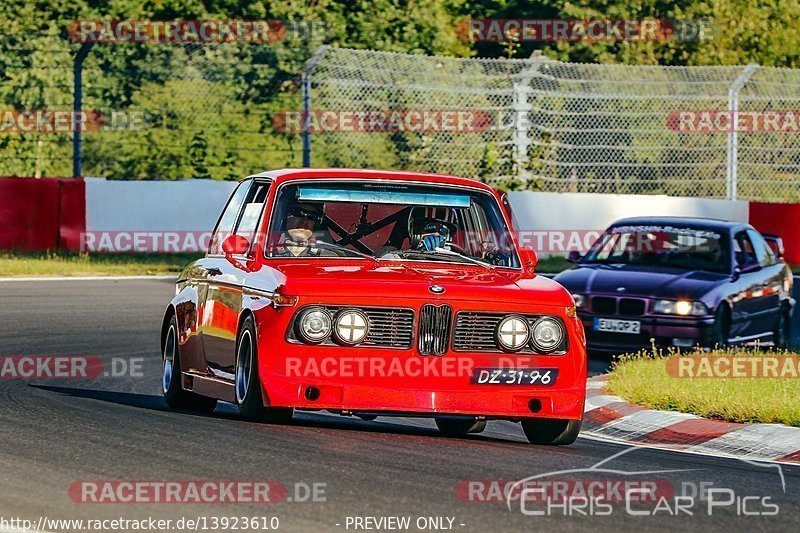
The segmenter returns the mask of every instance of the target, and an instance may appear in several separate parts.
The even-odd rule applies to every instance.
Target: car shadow
[[[187,409],[173,409],[167,406],[162,396],[145,394],[36,384],[28,384],[28,386],[41,390],[77,398],[83,398],[148,410],[174,413],[202,418],[218,418],[234,420],[244,424],[267,427],[275,426],[353,431],[364,433],[377,433],[424,437],[434,437],[449,441],[464,441],[507,444],[516,445],[521,444],[514,440],[477,434],[455,437],[443,435],[434,427],[423,427],[402,422],[393,421],[388,417],[372,421],[366,421],[356,417],[346,417],[326,412],[306,411],[297,411],[291,422],[286,424],[273,424],[244,421],[239,417],[235,406],[221,401],[213,413],[204,413]]]

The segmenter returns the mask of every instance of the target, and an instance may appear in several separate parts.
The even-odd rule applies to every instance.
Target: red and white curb
[[[607,376],[598,376],[588,379],[587,394],[582,434],[607,440],[664,448],[699,454],[747,459],[800,464],[800,428],[774,424],[744,424],[705,419],[691,414],[654,410],[627,403],[623,398],[607,394],[605,390]]]

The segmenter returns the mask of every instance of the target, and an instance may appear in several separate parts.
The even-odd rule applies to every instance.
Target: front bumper
[[[607,316],[579,312],[578,314],[584,326],[587,340],[587,346],[590,351],[602,351],[619,353],[651,348],[654,344],[656,348],[683,348],[699,346],[704,347],[713,345],[713,330],[714,320],[713,316],[701,317],[692,317],[636,316]],[[635,320],[640,322],[640,332],[636,334],[595,331],[594,326],[595,318],[608,318],[624,320]],[[680,344],[676,344],[675,339],[680,339]]]
[[[516,360],[503,356],[490,360],[484,355],[473,355],[474,359],[468,361],[459,353],[459,361],[445,357],[425,357],[422,365],[398,365],[386,360],[386,369],[405,367],[411,369],[410,373],[387,372],[369,373],[370,363],[363,363],[366,374],[330,371],[335,367],[325,355],[302,356],[304,363],[301,367],[264,369],[269,373],[262,373],[262,384],[270,405],[309,409],[396,414],[437,415],[445,414],[483,416],[490,418],[528,418],[532,417],[580,419],[583,412],[586,375],[585,365],[576,372],[569,355],[548,357],[523,357]],[[496,385],[477,385],[469,382],[473,368],[501,368],[557,368],[558,376],[552,386]],[[368,357],[383,360],[384,355],[373,353]],[[327,368],[327,371],[307,372],[315,368]],[[357,369],[359,365],[353,362],[351,368]],[[292,356],[283,361],[296,361]]]
[[[467,415],[498,419],[543,418],[582,419],[587,372],[585,342],[580,320],[560,315],[565,322],[569,350],[564,355],[508,354],[500,352],[456,352],[450,344],[444,356],[422,355],[418,348],[418,317],[414,322],[414,336],[411,348],[392,348],[372,346],[355,347],[299,344],[286,339],[286,332],[295,310],[291,308],[276,310],[267,307],[256,312],[260,375],[265,405],[303,409],[322,409],[338,411],[420,415]],[[476,368],[555,369],[559,373],[552,384],[519,385],[473,384],[470,377]],[[453,302],[453,317],[460,310],[477,309],[510,313],[553,314],[563,313],[563,308],[533,304],[511,305],[501,302]],[[337,302],[335,298],[318,301],[301,302],[299,306],[311,304],[363,307],[374,305],[374,299],[361,296]],[[405,300],[394,306],[413,309],[416,318],[424,301]]]

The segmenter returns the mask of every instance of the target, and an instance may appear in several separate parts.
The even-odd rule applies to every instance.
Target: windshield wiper
[[[391,252],[402,256],[413,255],[427,256],[434,254],[440,254],[442,255],[456,257],[469,263],[483,267],[492,271],[495,267],[494,266],[476,259],[451,250],[438,247],[433,251],[423,250],[409,250],[397,251]]]
[[[491,270],[495,268],[494,265],[489,264],[479,260],[454,251],[438,247],[434,249],[436,253],[440,253],[446,255],[457,257],[466,261],[472,264],[478,265]]]
[[[344,251],[353,254],[362,258],[367,259],[373,261],[377,265],[379,264],[379,260],[375,257],[368,254],[357,251],[338,244],[328,243],[323,241],[317,240],[311,246],[317,246],[322,245],[321,248],[332,250]]]

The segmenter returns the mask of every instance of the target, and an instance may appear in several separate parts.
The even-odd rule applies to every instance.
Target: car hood
[[[383,262],[379,265],[367,261],[346,264],[324,261],[286,263],[275,267],[284,277],[282,292],[288,294],[319,297],[356,295],[363,296],[374,296],[377,301],[396,298],[415,298],[429,300],[458,300],[519,302],[549,305],[572,305],[571,297],[565,289],[550,279],[538,275],[526,276],[520,272],[501,269],[489,269],[471,265],[405,263]],[[433,284],[444,288],[444,294],[435,294],[429,289]]]
[[[731,278],[725,274],[694,270],[688,270],[661,267],[624,265],[580,265],[572,269],[560,273],[555,279],[573,293],[590,294],[609,294],[671,299],[697,299],[715,287]]]

